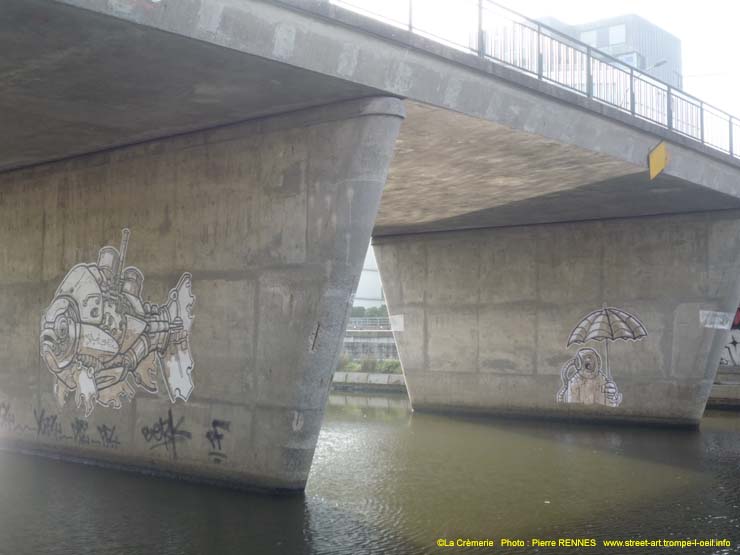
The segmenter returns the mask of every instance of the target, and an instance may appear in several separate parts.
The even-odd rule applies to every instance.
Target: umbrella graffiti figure
[[[563,384],[557,395],[557,402],[588,404],[598,404],[615,407],[621,403],[621,396],[615,383],[606,374],[602,367],[601,357],[594,349],[586,348],[579,350],[573,359],[569,360],[561,370],[561,377]]]
[[[568,338],[567,347],[576,344],[584,344],[589,341],[604,341],[604,368],[600,356],[594,349],[586,348],[577,351],[575,358],[568,361],[561,370],[562,386],[556,397],[557,402],[592,404],[601,404],[605,406],[616,407],[621,404],[622,395],[612,377],[609,365],[608,346],[610,341],[622,340],[637,341],[648,335],[646,328],[637,317],[621,309],[603,306],[603,308],[589,313],[575,327]]]

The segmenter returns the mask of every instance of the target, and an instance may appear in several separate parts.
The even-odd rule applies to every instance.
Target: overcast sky
[[[551,16],[570,24],[574,24],[632,13],[639,15],[677,36],[682,43],[684,90],[740,118],[740,0],[704,0],[700,2],[681,0],[496,0],[500,4],[533,18]],[[460,25],[463,19],[474,19],[476,0],[414,0],[414,20],[422,25],[443,26],[447,29]],[[345,0],[349,3],[377,12],[397,20],[406,20],[408,13],[407,0]]]

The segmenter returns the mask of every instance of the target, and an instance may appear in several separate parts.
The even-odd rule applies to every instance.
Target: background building
[[[343,359],[340,363],[339,371],[347,371],[351,365],[351,361],[363,361],[366,366],[368,361],[398,360],[398,353],[388,317],[384,309],[382,315],[371,311],[369,313],[357,308],[372,309],[385,306],[385,302],[380,277],[372,246],[369,246],[366,255],[360,280],[355,294],[353,305],[354,310],[349,320],[344,339]],[[400,363],[392,368],[392,372],[400,372]],[[374,372],[378,369],[368,371]]]
[[[637,15],[624,15],[616,17],[580,24],[570,25],[551,17],[546,17],[539,19],[545,24],[580,41],[609,54],[677,88],[682,88],[683,83],[681,45],[681,41],[676,37],[662,28]]]

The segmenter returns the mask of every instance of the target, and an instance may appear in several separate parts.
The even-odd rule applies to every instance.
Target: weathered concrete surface
[[[6,0],[0,19],[0,43],[10,53],[0,65],[0,105],[8,115],[0,145],[0,168],[15,168],[114,146],[340,100],[381,94],[407,98],[411,116],[398,144],[398,153],[374,232],[377,237],[437,231],[695,212],[699,210],[740,209],[740,167],[738,161],[677,134],[589,99],[488,61],[337,8],[319,0],[52,0]],[[296,259],[290,248],[310,243],[301,238],[301,217],[292,216],[284,244],[263,231],[286,214],[304,213],[286,192],[280,210],[265,207],[257,197],[242,199],[251,213],[250,242],[243,246],[247,257],[266,248],[288,249],[268,263],[295,269],[315,258]],[[650,183],[646,178],[646,154],[660,139],[667,141],[671,159],[662,177]],[[65,249],[94,249],[114,240],[106,218],[93,245],[83,233],[65,238]],[[209,211],[206,197],[200,200],[205,229],[223,230],[223,237],[234,237],[234,228]],[[310,307],[313,298],[300,286],[310,274],[274,288],[276,310],[285,293],[300,289]],[[225,258],[215,246],[200,261],[213,272]],[[286,339],[277,331],[264,340],[269,352],[280,350]],[[255,388],[281,395],[277,382],[256,378]],[[637,293],[625,287],[608,292],[628,303]],[[177,254],[173,263],[156,271],[181,271]],[[653,310],[665,320],[672,310],[667,305]],[[351,211],[352,219],[370,217],[373,211]],[[262,348],[252,339],[255,361],[262,360]],[[688,293],[679,289],[673,303],[684,303]],[[617,410],[630,416],[632,399]],[[331,193],[312,202],[332,204]],[[154,183],[148,194],[167,195]],[[304,225],[334,225],[334,221],[308,222]],[[24,237],[36,252],[48,251]],[[649,367],[674,368],[664,360]],[[271,311],[260,299],[255,310]],[[430,361],[446,355],[429,351]],[[440,281],[447,274],[429,270]],[[460,306],[478,306],[470,298]],[[498,347],[475,341],[494,352]],[[178,240],[176,252],[188,241]]]
[[[592,129],[578,131],[584,134],[598,130],[599,138],[592,149],[574,146],[566,136],[572,125],[552,102],[552,112],[541,120],[564,134],[557,140],[523,130],[521,124],[513,127],[406,100],[408,117],[402,128],[373,236],[531,224],[740,208],[740,172],[727,164],[724,177],[714,174],[718,188],[706,186],[697,173],[690,179],[686,169],[705,171],[707,176],[724,165],[707,159],[690,168],[679,152],[670,147],[671,159],[667,172],[650,181],[645,163],[649,142],[637,147],[637,136],[622,136],[624,148],[645,149],[642,163],[628,162],[619,154],[600,152],[609,145],[609,129],[617,131],[613,122],[604,119],[591,122]],[[527,111],[512,100],[502,111]]]
[[[0,45],[4,54],[0,63],[0,109],[3,113],[4,132],[0,138],[0,170],[98,150],[337,101],[379,94],[373,89],[182,36],[159,31],[116,18],[44,0],[3,0],[0,12]],[[152,17],[165,7],[148,1],[139,3],[144,13]],[[112,2],[124,12],[136,2]]]
[[[686,215],[624,219],[374,238],[374,246],[391,315],[404,317],[394,330],[413,408],[453,410],[512,415],[622,420],[668,424],[697,424],[702,414],[729,331],[704,328],[700,321],[700,309],[735,314],[740,270],[740,211],[721,211]],[[580,348],[594,348],[604,359],[604,342],[565,346],[580,319],[605,305],[629,311],[643,323],[648,335],[638,340],[609,342],[609,364],[613,380],[623,397],[619,406],[557,401],[556,396],[562,386],[561,370]]]
[[[0,45],[10,53],[0,65],[0,104],[8,112],[0,145],[0,167],[13,167],[276,112],[380,93],[407,98],[410,104],[408,130],[404,130],[376,228],[375,235],[670,213],[740,207],[739,162],[672,132],[598,102],[480,58],[316,0],[161,0],[5,0],[0,18]],[[646,181],[646,153],[661,139],[669,141],[670,162],[665,174],[655,182]]]
[[[7,173],[0,174],[0,306],[4,317],[0,326],[0,433],[7,444],[59,455],[253,487],[300,490],[305,484],[344,330],[349,300],[358,280],[403,111],[397,99],[377,98],[341,103]],[[88,419],[71,397],[61,407],[54,395],[55,377],[39,359],[39,326],[41,315],[67,271],[78,263],[94,262],[102,245],[117,244],[123,227],[132,230],[127,259],[144,273],[144,299],[160,303],[182,272],[191,272],[196,299],[190,345],[194,360],[194,390],[188,401],[170,402],[160,378],[158,396],[140,390],[118,410],[97,405]]]
[[[368,87],[469,115],[508,124],[513,128],[525,122],[530,132],[542,132],[543,136],[554,138],[562,136],[564,131],[549,123],[550,106],[542,102],[543,95],[559,102],[570,116],[565,134],[578,146],[605,150],[620,148],[636,163],[644,163],[643,154],[621,140],[626,136],[622,130],[605,137],[599,127],[589,130],[586,124],[596,116],[604,116],[627,124],[626,128],[640,129],[730,162],[731,158],[674,133],[596,101],[477,56],[344,9],[324,0],[164,0],[155,3],[150,0],[31,0],[45,4],[57,2],[173,34],[194,39]],[[599,147],[595,137],[608,141],[609,147]]]

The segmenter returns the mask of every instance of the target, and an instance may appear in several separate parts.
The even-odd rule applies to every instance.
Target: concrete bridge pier
[[[0,239],[3,267],[0,277],[0,331],[3,365],[0,375],[0,434],[6,445],[86,461],[273,490],[301,490],[305,486],[351,301],[359,276],[404,111],[396,98],[377,97],[341,102],[0,174]],[[130,230],[125,261],[110,281],[103,263],[119,245],[122,229]],[[165,325],[175,329],[164,342],[156,330]],[[169,302],[190,296],[179,310]],[[143,356],[161,348],[161,357]],[[172,357],[188,364],[172,365]]]
[[[631,421],[671,425],[698,425],[728,336],[718,312],[733,316],[740,297],[740,211],[733,210],[700,213],[376,237],[374,245],[413,409],[593,420]]]

